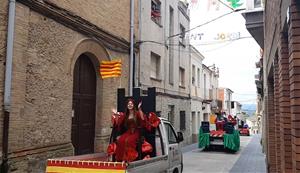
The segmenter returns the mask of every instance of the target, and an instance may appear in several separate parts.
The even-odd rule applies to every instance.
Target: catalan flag
[[[120,59],[118,60],[106,61],[102,61],[100,67],[100,72],[102,79],[110,78],[115,77],[120,77],[121,75],[121,68],[122,64]]]

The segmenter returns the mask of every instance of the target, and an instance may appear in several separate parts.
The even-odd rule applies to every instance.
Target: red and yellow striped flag
[[[120,59],[118,60],[106,61],[102,61],[100,67],[100,72],[102,79],[110,78],[115,77],[120,77],[121,75],[121,68],[122,64]]]

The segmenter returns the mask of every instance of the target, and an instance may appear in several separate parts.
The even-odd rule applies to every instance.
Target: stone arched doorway
[[[74,149],[75,155],[91,153],[95,152],[94,151],[95,125],[96,107],[96,72],[93,64],[90,58],[85,54],[81,54],[76,61],[74,69],[73,78],[73,102],[72,109],[73,107],[72,120],[72,142]]]

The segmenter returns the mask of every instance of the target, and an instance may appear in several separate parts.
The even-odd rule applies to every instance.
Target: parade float
[[[213,150],[218,148],[222,148],[230,152],[236,152],[239,150],[240,146],[240,139],[239,130],[235,129],[236,120],[229,115],[228,117],[224,117],[224,116],[220,115],[216,116],[214,121],[209,121],[211,122],[205,121],[201,122],[201,126],[199,129],[198,144],[198,148],[202,148],[206,150]]]

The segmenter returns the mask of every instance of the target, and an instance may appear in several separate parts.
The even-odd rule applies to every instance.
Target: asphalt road
[[[229,173],[250,172],[265,173],[265,164],[264,160],[265,156],[261,153],[260,138],[259,134],[254,136],[241,136],[240,140],[241,142],[241,146],[239,151],[235,153],[228,153],[221,149],[217,151],[203,151],[197,148],[197,144],[190,145],[183,148],[182,151],[184,152],[183,157],[183,161],[184,167],[183,172],[186,173]]]

